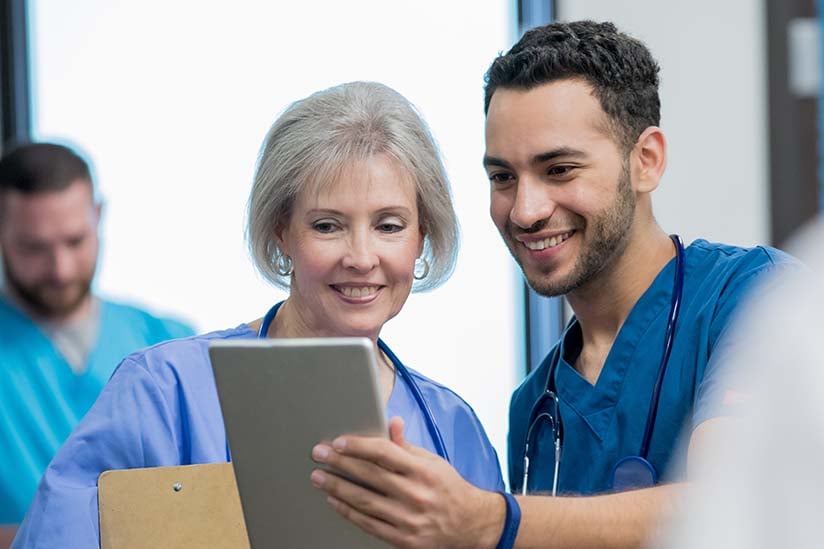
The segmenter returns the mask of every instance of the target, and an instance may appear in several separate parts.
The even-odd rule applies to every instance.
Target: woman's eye
[[[378,225],[378,230],[382,232],[389,233],[394,233],[403,230],[404,226],[394,223],[390,223],[386,222],[388,223],[383,223]]]
[[[336,227],[333,223],[329,222],[325,222],[317,222],[313,224],[313,229],[321,233],[330,233],[334,231]]]

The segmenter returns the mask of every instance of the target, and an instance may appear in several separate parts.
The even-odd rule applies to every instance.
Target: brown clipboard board
[[[140,548],[169,549],[209,548],[246,549],[250,547],[234,474],[231,463],[210,464],[104,471],[98,479],[98,495],[101,549],[136,549]]]

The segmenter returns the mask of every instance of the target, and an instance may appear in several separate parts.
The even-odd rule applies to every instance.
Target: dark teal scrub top
[[[608,491],[613,467],[622,458],[639,453],[659,365],[664,348],[664,338],[674,285],[675,259],[665,266],[635,305],[618,334],[598,380],[594,387],[572,367],[583,346],[580,325],[574,320],[540,366],[531,373],[514,393],[510,404],[509,467],[510,485],[513,492],[520,491],[523,477],[525,437],[533,404],[546,388],[548,375],[554,362],[555,389],[558,395],[563,432],[558,492],[570,494],[595,494]],[[722,363],[720,348],[733,344],[725,336],[737,309],[754,283],[770,272],[797,265],[793,258],[775,249],[764,247],[747,249],[697,240],[685,250],[685,284],[672,352],[664,380],[648,458],[664,482],[684,477],[686,442],[681,440],[682,431],[688,435],[701,421],[728,413],[724,402],[730,390]],[[553,483],[554,459],[551,429],[541,426],[534,436],[530,457],[529,493],[550,492]]]
[[[97,341],[92,349],[82,373],[76,374],[45,333],[32,321],[4,298],[0,298],[0,524],[18,523],[22,520],[44,471],[62,444],[95,401],[117,364],[128,354],[143,347],[169,339],[191,335],[193,331],[190,327],[175,320],[157,317],[132,306],[101,300]]]

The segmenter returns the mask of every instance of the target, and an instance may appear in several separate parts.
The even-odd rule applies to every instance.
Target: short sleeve
[[[729,287],[714,316],[712,330],[714,344],[695,398],[692,426],[693,430],[704,421],[718,417],[734,416],[740,413],[743,405],[747,405],[752,397],[752,372],[748,372],[748,365],[738,357],[746,356],[746,349],[753,343],[747,326],[751,326],[750,318],[758,303],[781,291],[786,276],[802,269],[800,262],[784,261],[779,263],[770,263],[740,276],[736,282]]]

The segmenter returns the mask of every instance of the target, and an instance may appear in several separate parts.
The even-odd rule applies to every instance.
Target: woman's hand
[[[355,482],[316,468],[311,477],[313,485],[329,493],[328,500],[340,514],[368,533],[384,540],[396,547],[408,548],[465,547],[494,547],[503,528],[506,504],[499,494],[478,489],[467,482],[445,460],[423,449],[410,444],[403,438],[403,420],[395,417],[389,423],[390,440],[373,437],[343,436],[335,439],[331,446],[320,444],[313,449],[312,456],[316,462],[330,466]]]

